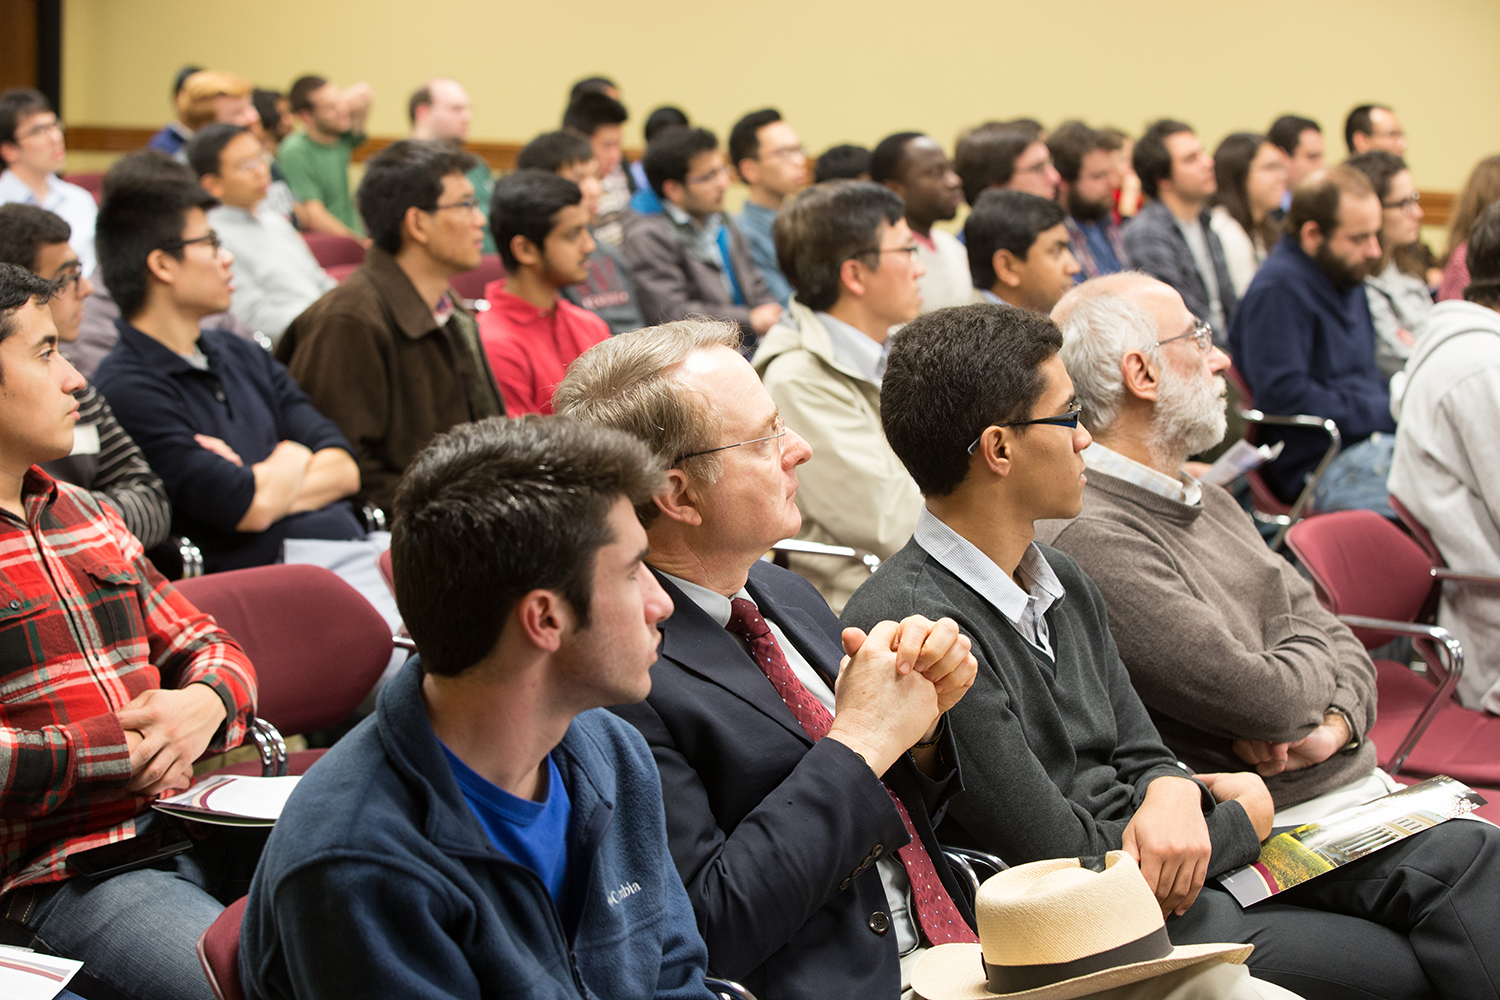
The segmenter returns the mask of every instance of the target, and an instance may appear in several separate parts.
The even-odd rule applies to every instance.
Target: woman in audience
[[[1387,378],[1403,368],[1415,342],[1415,330],[1431,311],[1433,305],[1424,272],[1403,270],[1397,251],[1418,241],[1423,213],[1412,176],[1403,159],[1395,154],[1380,150],[1372,150],[1349,158],[1348,164],[1368,176],[1383,207],[1380,270],[1365,279],[1367,300],[1376,335],[1376,362]]]
[[[1471,172],[1451,220],[1442,280],[1437,297],[1439,301],[1460,299],[1469,282],[1469,273],[1466,263],[1467,241],[1476,219],[1487,206],[1500,200],[1500,154],[1480,161]]]
[[[1272,214],[1279,208],[1287,187],[1287,165],[1277,146],[1261,134],[1233,133],[1220,143],[1214,157],[1218,189],[1211,215],[1211,227],[1218,236],[1223,247],[1230,276],[1237,297],[1243,297],[1254,275],[1281,234]]]

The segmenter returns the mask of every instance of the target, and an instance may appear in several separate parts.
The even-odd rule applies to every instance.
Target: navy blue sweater
[[[1233,363],[1253,392],[1255,407],[1268,414],[1305,414],[1334,419],[1346,448],[1379,431],[1395,432],[1387,387],[1375,361],[1375,336],[1362,283],[1341,294],[1314,259],[1291,237],[1283,237],[1257,272],[1231,323],[1229,340]],[[1282,457],[1264,468],[1267,483],[1286,503],[1294,499],[1325,449],[1327,437],[1317,430],[1266,427],[1261,434],[1264,442],[1287,441]]]

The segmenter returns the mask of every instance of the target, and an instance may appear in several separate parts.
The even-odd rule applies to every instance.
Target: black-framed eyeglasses
[[[779,448],[787,432],[787,428],[783,419],[778,415],[775,420],[773,433],[757,438],[685,454],[678,457],[673,461],[672,466],[676,467],[686,460],[704,455],[749,445],[757,444],[776,439]]]
[[[472,198],[463,201],[446,204],[436,204],[432,212],[455,209],[462,209],[466,211],[472,212],[476,210],[480,207],[478,202]]]
[[[1420,191],[1413,191],[1410,195],[1400,200],[1389,202],[1383,202],[1382,204],[1385,209],[1400,210],[1410,213],[1419,207],[1421,196]]]
[[[1193,328],[1182,334],[1154,342],[1156,347],[1189,338],[1194,338],[1201,352],[1207,353],[1213,348],[1213,333],[1211,325],[1206,321],[1194,317],[1194,324]]]
[[[218,234],[212,229],[206,234],[197,238],[172,240],[160,245],[159,249],[166,251],[178,250],[197,243],[206,243],[215,256],[221,251],[223,244]]]
[[[61,294],[68,293],[75,289],[82,277],[82,266],[77,260],[62,266],[52,280],[54,294]]]
[[[883,255],[889,253],[904,253],[908,255],[909,260],[915,261],[920,251],[920,247],[914,242],[903,246],[884,248],[870,248],[854,252],[848,256],[845,260],[858,260],[870,255]]]
[[[991,427],[1015,427],[1035,425],[1052,425],[1076,429],[1080,420],[1082,405],[1075,402],[1064,413],[1048,417],[1026,420],[987,425],[986,432]],[[967,453],[972,456],[981,444],[983,436],[983,431],[967,449]]]

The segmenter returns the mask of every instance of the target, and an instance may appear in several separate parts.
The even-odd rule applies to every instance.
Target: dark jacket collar
[[[185,358],[120,317],[114,321],[119,333],[120,342],[137,361],[149,369],[171,375],[186,374],[208,374],[189,363]],[[201,333],[196,345],[208,358],[210,373],[221,370],[217,347],[210,338]]]
[[[432,310],[418,292],[411,280],[397,263],[394,257],[377,246],[370,246],[363,266],[364,276],[387,306],[398,329],[409,339],[416,340],[441,328]],[[457,297],[450,295],[457,313],[464,308],[457,303]]]

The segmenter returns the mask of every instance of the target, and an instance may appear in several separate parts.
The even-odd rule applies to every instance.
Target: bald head
[[[409,115],[412,121],[413,139],[463,142],[467,140],[472,114],[469,97],[464,87],[456,81],[448,78],[437,78],[429,81],[412,95],[409,104]]]

